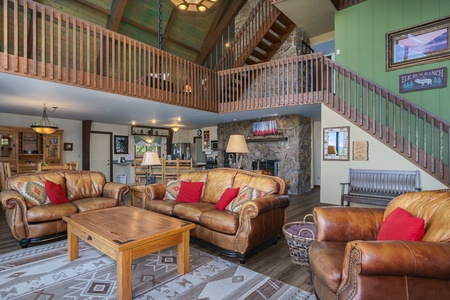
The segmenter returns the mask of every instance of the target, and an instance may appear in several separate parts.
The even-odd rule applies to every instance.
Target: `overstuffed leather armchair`
[[[425,191],[404,194],[394,199],[385,209],[345,207],[319,207],[312,210],[318,229],[317,240],[312,243],[309,252],[310,265],[313,283],[316,294],[321,300],[338,299],[450,299],[450,191]],[[401,207],[412,215],[425,220],[425,233],[421,241],[377,240],[379,230],[387,216],[397,207]]]

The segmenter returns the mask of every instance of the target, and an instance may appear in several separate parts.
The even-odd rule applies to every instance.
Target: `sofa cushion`
[[[70,201],[75,200],[87,198],[98,197],[102,196],[103,188],[106,183],[106,178],[102,173],[98,172],[81,172],[69,172],[65,173],[66,182],[66,186],[67,196]]]
[[[70,202],[66,197],[66,193],[63,186],[60,184],[55,183],[49,180],[45,180],[45,190],[52,204],[58,204]]]
[[[166,190],[165,195],[163,199],[166,200],[176,200],[177,197],[179,193],[181,186],[181,180],[170,180],[166,185]],[[184,181],[191,181],[189,180],[183,180]]]
[[[61,203],[63,204],[51,205],[35,206],[28,209],[26,213],[27,215],[27,219],[28,223],[38,223],[51,221],[56,220],[61,220],[63,216],[68,216],[66,215],[77,213],[78,210],[77,207],[70,203]]]
[[[174,215],[182,219],[196,223],[200,223],[200,218],[203,213],[210,210],[215,210],[214,205],[214,204],[209,203],[200,202],[196,203],[180,203],[174,206]]]
[[[49,199],[45,190],[45,185],[43,181],[32,181],[28,182],[18,182],[16,186],[17,190],[24,199],[26,203],[27,207],[38,206],[51,203],[50,199]]]
[[[228,210],[237,213],[239,213],[241,208],[243,204],[249,201],[263,197],[268,193],[265,192],[248,186],[244,186],[240,191],[236,198],[234,198],[226,208]]]
[[[227,188],[232,187],[234,179],[236,175],[236,171],[216,171],[212,170],[208,175],[205,188],[205,192],[203,196],[202,201],[208,203],[216,203]]]
[[[146,209],[150,211],[166,215],[173,216],[173,212],[175,204],[176,205],[180,203],[173,200],[151,200],[153,201],[148,201],[145,208]]]
[[[193,182],[181,181],[181,184],[179,192],[176,199],[177,202],[185,202],[189,203],[200,202],[203,188],[204,184],[203,182]]]
[[[424,234],[424,220],[413,216],[405,210],[399,207],[398,207],[390,213],[386,218],[382,224],[380,229],[378,233],[377,240],[403,240],[420,241]]]
[[[233,235],[237,232],[239,225],[239,214],[234,213],[226,210],[222,211],[216,210],[210,210],[202,213],[200,220],[200,224],[208,228],[225,234],[229,234]]]
[[[262,191],[268,194],[278,194],[280,191],[280,187],[277,181],[270,177],[273,176],[254,176],[250,174],[241,173],[237,173],[234,179],[233,187],[241,187],[248,186]]]
[[[227,188],[222,195],[219,200],[215,205],[215,209],[216,208],[219,210],[224,210],[228,205],[239,193],[240,188]]]
[[[112,198],[100,197],[92,197],[90,198],[80,199],[72,201],[70,202],[77,207],[79,212],[83,212],[88,211],[114,207],[118,206],[117,199]]]

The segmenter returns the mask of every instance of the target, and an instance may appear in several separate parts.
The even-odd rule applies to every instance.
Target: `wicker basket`
[[[309,247],[311,243],[315,239],[317,232],[316,226],[314,222],[307,222],[305,218],[314,216],[311,214],[307,214],[302,221],[288,223],[283,226],[283,232],[290,250],[291,258],[292,263],[296,265],[309,266],[308,251]],[[294,228],[299,231],[295,235],[292,232]]]

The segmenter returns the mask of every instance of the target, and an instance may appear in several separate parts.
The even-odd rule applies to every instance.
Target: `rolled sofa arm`
[[[383,221],[384,209],[374,208],[340,207],[315,207],[313,211],[314,220],[317,226],[318,231],[317,238],[318,241],[334,241],[345,242],[355,240],[376,240],[377,235]]]
[[[255,200],[246,202],[241,209],[240,215],[250,216],[248,217],[252,218],[256,218],[257,216],[269,211],[279,208],[285,208],[289,206],[290,202],[289,197],[285,195],[272,195],[274,194],[256,199]]]
[[[151,200],[161,200],[164,198],[166,190],[166,185],[162,183],[156,183],[158,184],[153,184],[147,185],[145,189],[145,193],[147,194],[149,202]]]
[[[119,183],[115,182],[107,182],[103,188],[103,191],[102,196],[104,197],[118,199],[118,205],[125,205],[124,200],[124,196],[130,191],[130,187],[126,184]]]
[[[28,238],[28,224],[26,220],[27,207],[24,199],[17,191],[11,190],[7,190],[0,193],[0,200],[5,211],[5,217],[12,234],[17,240]]]
[[[446,243],[431,242],[419,241],[396,241],[354,241],[347,243],[343,267],[346,269],[353,268],[350,264],[351,256],[359,257],[358,265],[360,263],[358,274],[366,276],[409,276],[448,280],[450,277],[450,244]]]

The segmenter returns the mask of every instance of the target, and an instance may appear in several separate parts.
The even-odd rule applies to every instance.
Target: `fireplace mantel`
[[[261,138],[247,138],[246,141],[247,143],[264,142],[273,142],[286,141],[289,139],[286,137],[263,137]]]

